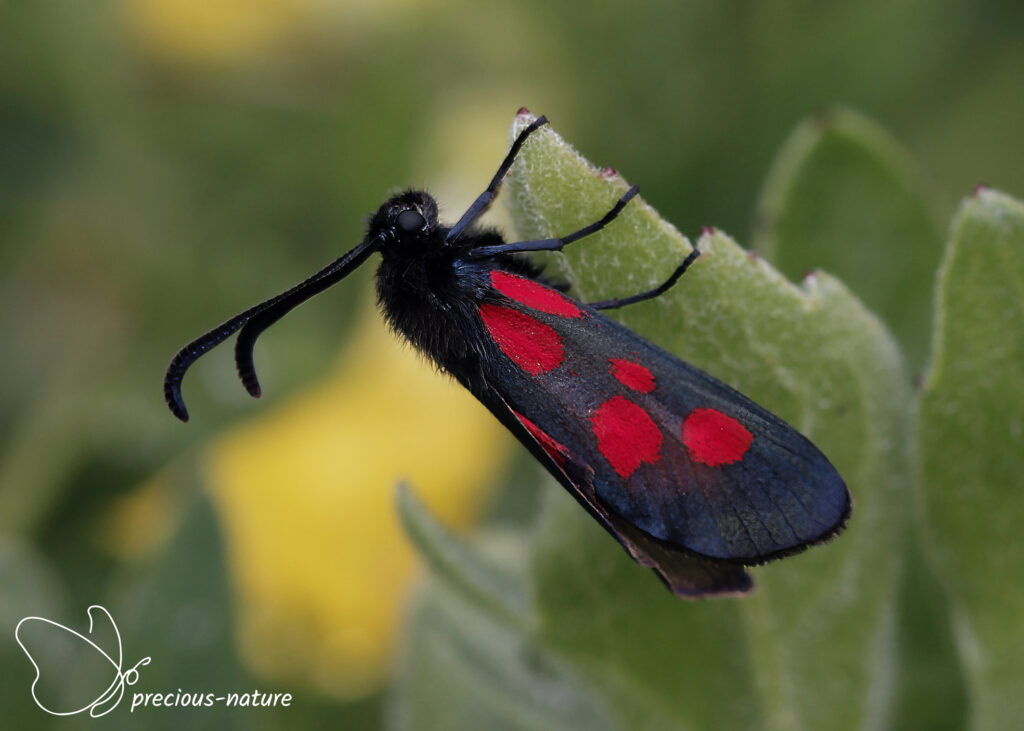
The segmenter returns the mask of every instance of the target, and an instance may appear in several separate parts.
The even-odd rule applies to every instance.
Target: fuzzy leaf
[[[619,728],[598,695],[520,629],[500,621],[474,603],[467,602],[441,580],[430,580],[415,602],[408,622],[389,726],[396,729],[436,730],[463,729],[508,729],[518,731],[548,731],[552,729],[607,731]]]
[[[754,248],[790,278],[810,269],[822,268],[841,278],[890,328],[903,347],[910,368],[917,373],[923,366],[929,343],[932,283],[942,250],[943,233],[922,177],[914,162],[895,140],[871,121],[848,110],[829,109],[805,121],[792,134],[778,154],[766,182],[757,214]]]
[[[856,504],[851,526],[835,543],[755,571],[760,588],[750,599],[687,603],[675,599],[565,496],[554,496],[538,531],[533,556],[541,634],[545,641],[584,668],[633,728],[658,728],[655,715],[698,728],[746,727],[755,722],[770,728],[858,728],[883,721],[888,707],[887,688],[897,528],[901,526],[906,457],[898,447],[909,402],[899,355],[884,327],[836,279],[820,273],[797,287],[719,232],[706,232],[697,243],[703,254],[683,280],[665,296],[614,313],[628,327],[735,386],[790,422],[818,444],[848,480]],[[528,143],[507,182],[513,216],[522,239],[563,235],[599,218],[626,188],[625,181],[594,169],[552,131],[544,128]],[[638,199],[604,231],[550,257],[549,267],[565,277],[584,301],[632,294],[661,282],[690,249],[689,242]],[[513,134],[530,120],[519,116]]]
[[[871,121],[849,110],[827,109],[798,125],[777,155],[767,179],[757,213],[754,248],[790,276],[820,266],[843,279],[892,328],[914,373],[922,371],[930,339],[934,273],[941,255],[944,237],[918,167],[898,142]],[[948,604],[910,535],[905,542],[908,559],[902,579],[898,625],[900,655],[895,724],[933,729],[961,727],[964,710],[963,681],[949,631]]]
[[[955,222],[938,283],[935,343],[928,376],[920,400],[917,423],[919,492],[924,509],[923,521],[931,559],[955,603],[957,639],[964,662],[971,698],[974,729],[1014,728],[1024,716],[1024,675],[1021,671],[1024,641],[1021,610],[1024,605],[1024,552],[1020,538],[1024,501],[1024,335],[1024,204],[998,192],[983,190],[963,203]]]
[[[454,537],[434,518],[408,485],[403,483],[398,486],[396,496],[397,508],[407,535],[436,575],[482,608],[514,624],[522,624],[528,615],[529,606],[519,577],[510,575],[501,567],[487,562]]]

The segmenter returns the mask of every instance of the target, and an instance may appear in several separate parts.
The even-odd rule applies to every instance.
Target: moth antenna
[[[382,235],[364,241],[344,255],[294,287],[248,309],[186,345],[172,359],[164,378],[164,395],[171,412],[182,421],[188,421],[188,414],[181,392],[181,383],[189,367],[200,357],[238,330],[242,330],[236,350],[236,364],[244,386],[251,395],[258,397],[261,392],[253,361],[253,346],[260,333],[298,305],[344,278],[360,265],[375,251],[383,239]]]

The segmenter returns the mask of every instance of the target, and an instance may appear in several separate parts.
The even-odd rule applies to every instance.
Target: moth
[[[558,238],[507,242],[498,231],[478,225],[527,139],[548,121],[541,115],[521,131],[487,187],[453,226],[440,223],[436,201],[424,191],[405,191],[387,200],[370,219],[366,236],[356,247],[302,283],[237,315],[182,348],[171,361],[164,380],[165,399],[176,417],[188,420],[180,386],[187,369],[199,357],[237,331],[236,363],[243,386],[255,397],[261,394],[253,360],[253,347],[260,334],[296,306],[346,277],[376,252],[382,257],[376,275],[377,300],[389,326],[470,391],[639,563],[652,568],[676,595],[687,598],[746,593],[753,585],[745,568],[796,553],[840,533],[851,513],[851,500],[845,483],[826,457],[797,430],[727,385],[669,353],[604,315],[606,311],[654,298],[671,288],[700,255],[694,248],[660,286],[627,297],[587,303],[571,298],[522,255],[530,252],[560,250],[610,225],[639,190],[631,186],[601,219]]]

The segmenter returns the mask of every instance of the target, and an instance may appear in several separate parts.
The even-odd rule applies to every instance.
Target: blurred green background
[[[229,349],[212,356],[184,382],[193,422],[184,427],[168,414],[159,388],[163,370],[176,348],[227,317],[293,284],[355,245],[368,215],[398,186],[426,187],[436,195],[452,221],[493,174],[517,108],[548,114],[559,133],[597,164],[615,166],[665,218],[691,237],[710,224],[749,244],[758,230],[757,206],[774,157],[799,122],[832,104],[855,109],[885,128],[914,158],[928,207],[943,224],[977,182],[1024,195],[1024,5],[1013,2],[767,0],[763,2],[542,3],[297,0],[127,0],[93,2],[8,0],[0,5],[0,563],[0,664],[8,681],[0,694],[0,712],[17,728],[88,726],[88,718],[50,719],[30,702],[31,667],[10,635],[21,616],[42,615],[84,630],[89,604],[109,606],[125,641],[125,668],[149,654],[138,688],[151,691],[267,689],[294,693],[293,707],[264,712],[128,713],[127,701],[103,720],[104,727],[370,728],[408,721],[388,712],[390,679],[402,646],[402,601],[417,572],[393,516],[392,484],[403,477],[427,492],[431,508],[451,525],[522,525],[533,513],[536,491],[517,451],[472,405],[452,407],[452,444],[429,443],[450,392],[410,359],[406,371],[388,369],[398,350],[371,333],[370,267],[287,319],[256,349],[266,397],[253,403],[235,380]],[[249,460],[284,445],[311,474]],[[347,405],[323,432],[347,446],[315,441],[325,402]],[[910,377],[922,375],[927,337],[909,351]],[[361,503],[337,496],[346,483],[373,485]]]

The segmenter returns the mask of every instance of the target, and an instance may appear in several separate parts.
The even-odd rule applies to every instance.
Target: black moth
[[[745,593],[753,584],[744,568],[804,550],[839,533],[852,507],[846,485],[828,460],[800,433],[741,394],[602,315],[602,311],[654,298],[672,286],[700,254],[694,249],[660,287],[625,298],[582,304],[548,283],[522,253],[560,249],[609,225],[639,190],[633,185],[601,220],[560,238],[506,243],[498,232],[474,225],[490,205],[523,144],[547,120],[542,115],[520,133],[488,186],[453,227],[438,222],[436,201],[423,191],[408,191],[392,197],[373,215],[365,239],[347,254],[297,286],[242,313],[185,346],[171,361],[163,385],[170,410],[183,421],[189,418],[179,389],[185,372],[196,359],[238,330],[236,361],[242,383],[252,396],[261,395],[252,357],[256,337],[291,309],[344,278],[376,251],[383,257],[377,272],[378,300],[389,325],[468,389],[638,562],[653,569],[674,593],[686,598]]]

